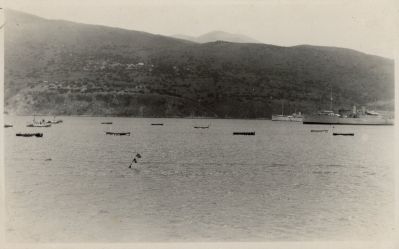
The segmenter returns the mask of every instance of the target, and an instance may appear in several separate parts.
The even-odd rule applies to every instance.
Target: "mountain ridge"
[[[182,34],[173,35],[172,37],[174,37],[191,41],[199,43],[205,43],[218,41],[222,41],[240,43],[262,43],[248,36],[240,34],[235,34],[223,31],[211,31],[209,32],[195,37]]]
[[[200,116],[239,118],[269,118],[272,112],[280,113],[281,101],[285,101],[290,108],[309,113],[323,107],[329,94],[328,87],[333,87],[336,108],[347,107],[353,104],[363,105],[378,100],[380,104],[379,108],[393,109],[393,60],[349,49],[304,45],[286,47],[257,43],[237,43],[221,41],[197,43],[165,36],[98,25],[82,24],[72,22],[29,17],[24,14],[6,11],[7,24],[5,28],[5,108],[9,113],[24,114],[40,113],[57,114],[102,115],[175,117]]]

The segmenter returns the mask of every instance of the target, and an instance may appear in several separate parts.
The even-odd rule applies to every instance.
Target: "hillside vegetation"
[[[287,112],[300,111],[308,113],[329,107],[330,89],[333,89],[334,109],[349,108],[352,104],[363,105],[369,104],[378,109],[392,110],[394,94],[394,64],[392,60],[342,48],[307,46],[282,47],[264,44],[244,43],[235,43],[220,41],[201,44],[185,40],[135,31],[56,20],[49,20],[18,12],[6,10],[7,24],[5,28],[5,108],[7,112],[18,114],[41,114],[60,115],[64,114],[163,117],[175,117],[198,116],[238,118],[269,118],[272,113],[280,113],[282,101]]]

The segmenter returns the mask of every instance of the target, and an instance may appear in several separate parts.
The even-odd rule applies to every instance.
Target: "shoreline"
[[[46,114],[42,115],[41,114],[33,115],[27,115],[7,114],[3,114],[4,117],[10,116],[11,117],[34,117],[32,116],[41,117],[92,117],[113,118],[137,118],[158,119],[217,119],[230,120],[228,119],[235,120],[271,120],[271,118],[244,118],[224,117],[181,117],[177,116],[173,117],[153,117],[133,116],[116,116],[90,115],[50,115]]]

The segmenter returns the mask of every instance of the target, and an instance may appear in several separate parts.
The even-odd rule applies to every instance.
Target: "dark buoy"
[[[131,164],[129,165],[129,168],[132,168],[132,165],[133,163],[137,163],[137,160],[136,157],[132,160]],[[138,154],[139,155],[139,154]],[[137,156],[137,155],[136,156]]]

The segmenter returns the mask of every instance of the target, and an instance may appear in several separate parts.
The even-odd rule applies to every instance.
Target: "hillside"
[[[329,106],[330,87],[334,88],[334,108],[349,107],[353,104],[363,105],[377,101],[377,108],[388,110],[393,108],[394,88],[394,67],[393,60],[341,48],[306,46],[282,47],[264,44],[234,43],[220,41],[201,44],[179,39],[135,31],[56,20],[49,20],[18,12],[6,10],[7,24],[5,28],[5,108],[7,112],[19,114],[69,114],[165,117],[204,116],[246,118],[269,118],[272,112],[281,113],[281,102],[285,101],[285,110],[311,112]]]

